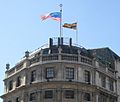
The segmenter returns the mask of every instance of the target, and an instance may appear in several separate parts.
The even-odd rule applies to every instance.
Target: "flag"
[[[54,13],[49,13],[41,16],[42,21],[43,20],[47,20],[46,19],[50,18],[54,20],[59,21],[61,20],[61,13],[59,12],[52,12]]]
[[[68,28],[76,30],[77,28],[77,23],[74,23],[70,24],[66,23],[62,26],[65,28]]]

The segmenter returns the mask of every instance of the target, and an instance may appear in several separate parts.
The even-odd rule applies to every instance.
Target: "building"
[[[31,53],[27,51],[25,52],[25,56],[12,68],[10,68],[9,64],[6,64],[6,69],[4,83],[5,89],[4,93],[1,97],[3,100],[3,102],[120,102],[119,96],[120,94],[120,57],[116,54],[110,49],[108,48],[90,49],[86,49],[82,47],[76,46],[72,44],[72,38],[68,39],[68,43],[64,43],[67,42],[62,38],[50,38],[49,40],[49,44],[48,46],[44,46]]]

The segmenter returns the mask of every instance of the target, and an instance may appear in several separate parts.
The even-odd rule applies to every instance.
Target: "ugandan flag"
[[[75,30],[77,29],[77,23],[74,23],[70,24],[66,23],[61,27],[68,28]]]

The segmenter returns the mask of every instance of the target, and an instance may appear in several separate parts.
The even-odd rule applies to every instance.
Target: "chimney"
[[[61,39],[61,45],[63,45],[63,36]]]
[[[59,36],[58,39],[58,46],[62,45],[59,43],[61,42]]]
[[[70,38],[69,43],[70,48],[72,45],[72,38]]]
[[[51,37],[49,40],[49,47],[52,47],[53,45],[53,39]]]
[[[59,36],[58,41],[58,46],[63,45],[63,37],[60,38]]]
[[[10,64],[8,64],[10,63],[6,64],[6,69],[9,70],[10,68]]]
[[[29,51],[26,51],[25,53],[25,57],[28,58],[29,56]]]

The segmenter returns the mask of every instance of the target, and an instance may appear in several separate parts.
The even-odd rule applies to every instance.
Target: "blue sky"
[[[63,5],[63,22],[61,23],[72,23],[77,21],[78,23],[78,44],[88,49],[93,48],[109,47],[111,49],[120,56],[120,34],[120,0],[49,0],[0,0],[0,48],[1,46],[0,55],[0,70],[1,68],[0,75],[0,95],[4,94],[3,93],[3,82],[5,69],[5,65],[6,63],[10,63],[12,68],[16,63],[16,62],[24,56],[24,52],[27,50],[32,51],[47,43],[48,43],[48,38],[53,37],[58,37],[59,35],[59,22],[54,21],[50,19],[48,19],[42,22],[40,19],[40,15],[52,12],[59,11],[59,6],[58,6],[61,2]],[[73,42],[77,42],[75,40],[76,36],[75,35],[75,31],[68,29],[63,29],[63,36],[66,37],[71,37],[73,38]],[[2,100],[0,100],[0,102],[2,102]]]

